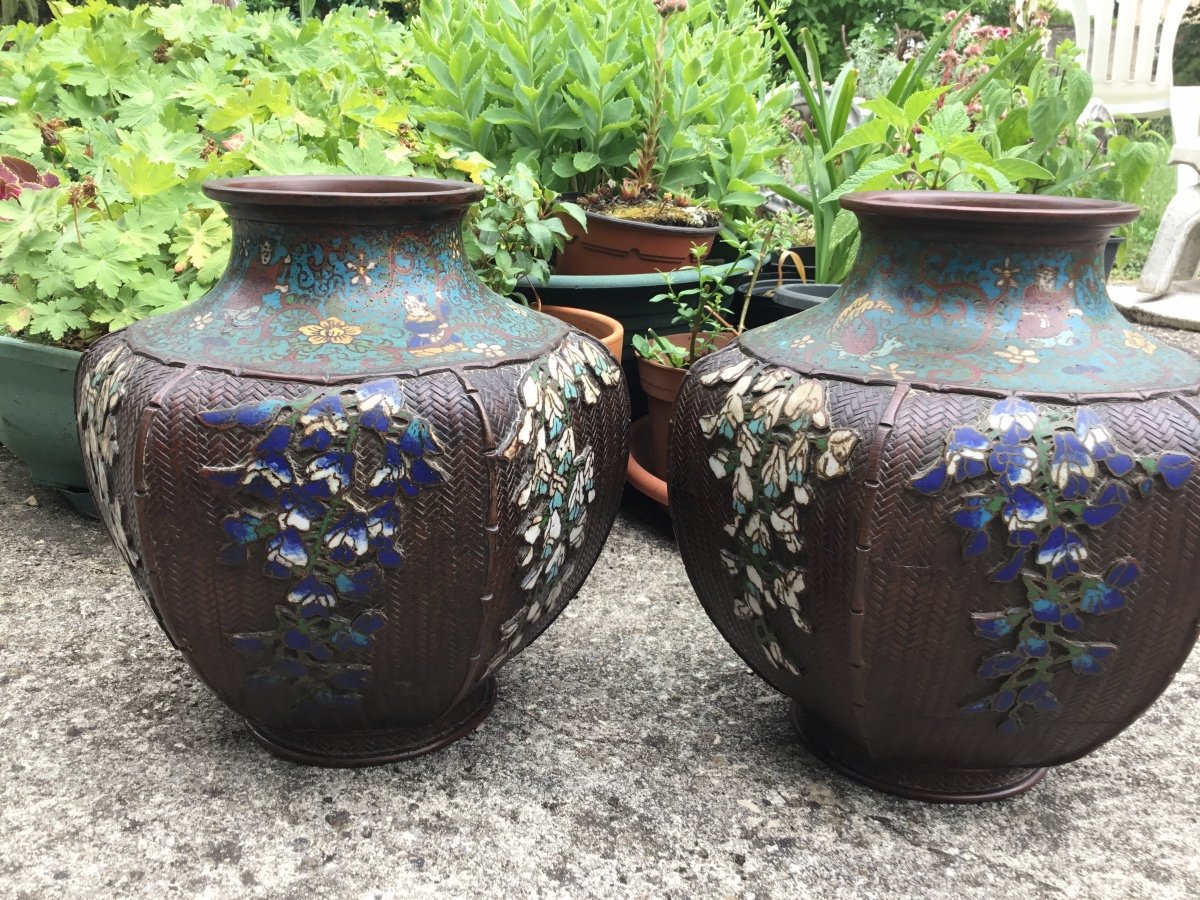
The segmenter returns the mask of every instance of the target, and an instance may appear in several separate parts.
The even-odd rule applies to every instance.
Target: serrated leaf
[[[182,183],[182,179],[176,175],[176,168],[173,163],[152,161],[141,151],[132,151],[109,159],[109,167],[119,182],[135,201],[147,198]]]
[[[842,136],[823,158],[823,162],[828,162],[857,147],[884,144],[890,126],[884,118],[872,118]]]
[[[918,122],[940,96],[948,91],[948,86],[936,86],[932,88],[913,92],[905,99],[902,112],[905,119],[910,127]]]
[[[588,151],[582,151],[574,154],[572,162],[577,172],[587,172],[600,165],[601,159],[596,153]]]
[[[968,133],[971,126],[971,121],[962,102],[949,102],[932,115],[926,128],[927,132],[936,136],[945,145]]]

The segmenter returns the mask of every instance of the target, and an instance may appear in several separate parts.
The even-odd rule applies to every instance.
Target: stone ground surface
[[[23,467],[0,449],[0,898],[192,897],[353,898],[466,897],[1009,898],[1180,898],[1200,896],[1200,718],[1200,654],[1195,654],[1160,701],[1128,731],[1084,760],[1055,770],[1042,786],[1013,801],[977,807],[931,806],[875,794],[826,769],[792,739],[785,701],[753,676],[711,627],[688,584],[663,513],[630,497],[603,556],[581,594],[545,636],[504,671],[496,711],[474,735],[443,751],[408,763],[356,771],[311,769],[276,760],[258,747],[242,723],[204,688],[157,630],[101,526],[76,516],[53,492],[33,488]],[[1200,336],[1159,331],[1200,355]]]

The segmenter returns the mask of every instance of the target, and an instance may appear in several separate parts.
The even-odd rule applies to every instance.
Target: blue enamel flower
[[[349,423],[341,399],[335,395],[321,398],[312,404],[299,419],[302,435],[299,445],[301,449],[323,451],[329,448],[335,439],[348,431]]]
[[[997,640],[1009,635],[1013,630],[1015,625],[1014,618],[1017,622],[1022,614],[1019,610],[1015,615],[1012,610],[997,612],[971,613],[977,631],[979,635],[990,640]]]
[[[1061,491],[1064,499],[1076,499],[1085,495],[1089,489],[1090,481],[1096,474],[1096,464],[1081,440],[1072,433],[1060,431],[1054,434],[1054,448],[1051,469],[1052,479]]]
[[[992,443],[986,436],[974,428],[966,427],[957,427],[952,430],[948,439],[945,456],[947,475],[959,482],[982,475],[987,469],[986,460]]]
[[[1080,607],[1082,611],[1091,615],[1104,615],[1120,611],[1126,607],[1126,600],[1123,592],[1103,581],[1084,592],[1081,598]]]
[[[376,551],[376,558],[379,564],[387,568],[394,568],[402,563],[401,554],[396,550],[395,543],[399,531],[400,511],[394,502],[388,501],[378,506],[369,513],[366,522],[370,547]]]
[[[242,481],[246,493],[264,500],[273,501],[278,499],[283,488],[295,481],[295,474],[287,457],[283,453],[268,452],[256,457],[247,464]]]
[[[268,398],[263,400],[246,403],[226,409],[208,411],[199,413],[200,420],[209,427],[220,428],[241,427],[254,430],[261,429],[270,423],[278,411],[288,405],[286,401],[276,398]]]
[[[406,474],[407,469],[404,458],[398,445],[391,441],[385,443],[384,457],[380,466],[373,474],[367,489],[367,495],[376,498],[389,498],[395,496],[398,486]]]
[[[1104,643],[1081,643],[1076,646],[1083,651],[1073,658],[1071,662],[1072,669],[1078,674],[1095,675],[1102,673],[1102,661],[1115,653],[1117,649],[1115,645]]]
[[[1007,443],[1006,439],[993,447],[988,459],[990,470],[1001,478],[1002,484],[1010,488],[1031,483],[1038,466],[1038,458],[1036,450],[1030,446],[1018,443]]]
[[[1108,482],[1095,500],[1085,506],[1081,514],[1082,520],[1091,527],[1099,527],[1116,517],[1129,503],[1131,499],[1130,493],[1124,485],[1117,482]]]
[[[360,425],[383,434],[389,430],[393,418],[401,413],[403,406],[403,397],[397,379],[389,378],[369,382],[356,389]]]
[[[290,527],[302,531],[308,531],[314,522],[319,521],[325,513],[325,508],[319,498],[324,496],[324,485],[298,484],[280,495],[280,504],[285,512],[280,517],[281,527]]]
[[[1059,700],[1050,692],[1046,681],[1037,681],[1021,689],[1017,698],[1018,702],[1031,705],[1037,710],[1043,712],[1056,711],[1059,707]]]
[[[352,509],[341,516],[327,531],[324,538],[324,543],[329,550],[329,556],[333,561],[343,565],[351,565],[360,557],[367,553],[369,545],[366,514]]]
[[[335,579],[335,586],[339,594],[348,598],[357,598],[372,593],[379,585],[379,571],[372,565],[351,573],[343,572],[338,574]]]
[[[328,498],[341,492],[350,484],[354,465],[354,454],[347,452],[327,452],[313,459],[306,468],[306,474],[316,496]]]
[[[271,577],[286,578],[292,568],[308,565],[309,555],[298,530],[291,528],[287,528],[269,538],[267,544],[267,559],[264,570]]]
[[[983,529],[991,520],[994,514],[988,509],[989,498],[985,495],[973,494],[964,496],[958,509],[953,512],[951,517],[954,524],[963,529],[973,531]]]
[[[1015,444],[1031,436],[1039,418],[1039,413],[1036,407],[1026,400],[1016,397],[1008,397],[994,404],[988,416],[988,424],[991,429],[1003,435],[1006,443]]]
[[[1190,458],[1184,454],[1175,452],[1165,452],[1158,459],[1158,471],[1170,489],[1179,490],[1194,471],[1194,464]]]
[[[1048,508],[1041,498],[1025,487],[1018,486],[1009,493],[1002,509],[1002,517],[1011,534],[1019,532],[1027,532],[1031,537],[1020,537],[1009,542],[1015,546],[1028,544],[1034,538],[1040,525],[1048,520]]]
[[[309,617],[323,614],[336,605],[336,595],[330,587],[314,575],[308,575],[295,584],[289,592],[287,598],[289,602],[299,607],[302,616]]]
[[[1037,563],[1044,565],[1050,565],[1052,569],[1051,576],[1056,579],[1079,571],[1079,562],[1087,558],[1087,550],[1082,540],[1072,531],[1061,525],[1052,529],[1038,550]]]
[[[234,515],[226,516],[222,521],[222,527],[229,539],[235,543],[241,545],[249,544],[259,539],[260,535],[259,530],[263,525],[263,521],[261,517],[248,512],[242,512]]]

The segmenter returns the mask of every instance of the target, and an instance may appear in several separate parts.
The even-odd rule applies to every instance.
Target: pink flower
[[[943,17],[943,21],[947,23],[953,22],[959,15],[959,11],[955,10],[950,10],[945,13]]]
[[[222,141],[221,144],[226,150],[235,151],[241,148],[244,144],[246,139],[244,134],[239,132]]]
[[[995,29],[995,37],[999,39],[1008,39],[1011,35],[1011,29],[1008,27],[999,27]]]

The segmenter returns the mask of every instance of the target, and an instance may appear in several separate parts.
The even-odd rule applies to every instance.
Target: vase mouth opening
[[[867,220],[874,218],[896,220],[989,227],[1004,226],[1038,226],[1055,228],[1110,229],[1134,221],[1141,212],[1137,206],[1121,202],[1088,198],[1061,197],[1033,194],[1005,194],[989,192],[959,192],[912,190],[885,190],[846,194],[839,199],[842,207]]]
[[[483,187],[472,183],[447,180],[389,176],[319,175],[298,175],[294,176],[250,176],[211,180],[202,185],[205,195],[221,203],[233,206],[393,210],[442,209],[464,208],[484,197]]]

